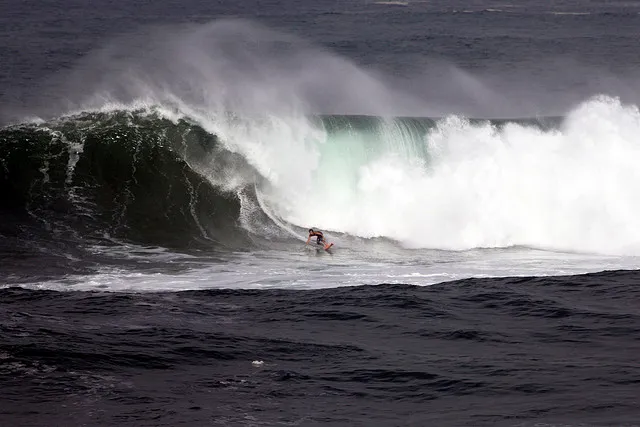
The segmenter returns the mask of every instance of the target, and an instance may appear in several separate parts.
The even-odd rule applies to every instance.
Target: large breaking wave
[[[91,113],[63,118],[50,122],[6,127],[0,133],[0,148],[3,212],[20,212],[52,229],[68,230],[98,239],[111,236],[142,243],[173,246],[212,245],[243,249],[264,238],[293,238],[309,225],[364,238],[385,237],[407,246],[459,250],[482,247],[524,246],[562,250],[626,254],[639,252],[640,232],[635,215],[640,201],[640,173],[636,165],[640,159],[640,113],[635,106],[622,106],[616,99],[598,98],[583,104],[563,119],[506,121],[469,120],[454,116],[441,119],[396,118],[392,119],[361,116],[314,116],[290,122],[275,116],[253,117],[223,116],[214,124],[221,132],[211,133],[189,118],[167,119],[160,109]]]
[[[619,254],[640,254],[640,231],[635,214],[640,206],[640,143],[640,114],[636,105],[625,105],[615,98],[600,96],[584,102],[559,119],[470,120],[459,114],[436,118],[399,118],[393,112],[430,111],[436,116],[438,109],[399,92],[348,61],[288,36],[246,24],[225,22],[165,32],[159,31],[112,44],[85,59],[65,84],[54,84],[45,99],[65,102],[37,112],[46,120],[0,129],[1,194],[5,236],[28,229],[72,235],[81,239],[124,239],[131,242],[185,248],[198,246],[247,250],[268,239],[285,242],[302,237],[308,225],[362,238],[384,237],[406,247],[454,250],[518,246],[571,251]]]

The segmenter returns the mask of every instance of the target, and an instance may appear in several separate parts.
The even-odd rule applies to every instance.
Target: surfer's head
[[[309,233],[313,233],[314,231],[311,227],[309,230]]]

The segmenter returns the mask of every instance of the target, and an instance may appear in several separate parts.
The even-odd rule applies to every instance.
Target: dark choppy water
[[[640,344],[639,274],[621,271],[581,276],[551,278],[475,279],[428,287],[385,285],[309,291],[216,290],[152,294],[35,291],[14,288],[1,291],[0,328],[0,367],[2,394],[0,417],[3,425],[159,425],[270,425],[607,426],[638,425],[640,376],[637,360]]]

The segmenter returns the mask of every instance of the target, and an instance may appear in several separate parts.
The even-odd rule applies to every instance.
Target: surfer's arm
[[[310,235],[307,240],[306,243],[307,244],[309,244],[310,240],[312,236]]]

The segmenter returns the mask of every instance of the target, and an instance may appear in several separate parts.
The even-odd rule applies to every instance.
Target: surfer
[[[326,241],[322,232],[320,231],[316,231],[315,232],[313,228],[309,229],[309,235],[306,243],[309,244],[309,243],[314,236],[316,237],[316,242],[319,246],[326,243]]]
[[[310,244],[309,243],[313,237],[316,237],[316,241],[317,245],[322,245],[323,249],[328,252],[331,247],[333,247],[333,243],[328,243],[325,238],[322,232],[311,228],[310,230],[309,228],[309,235],[306,244]]]

